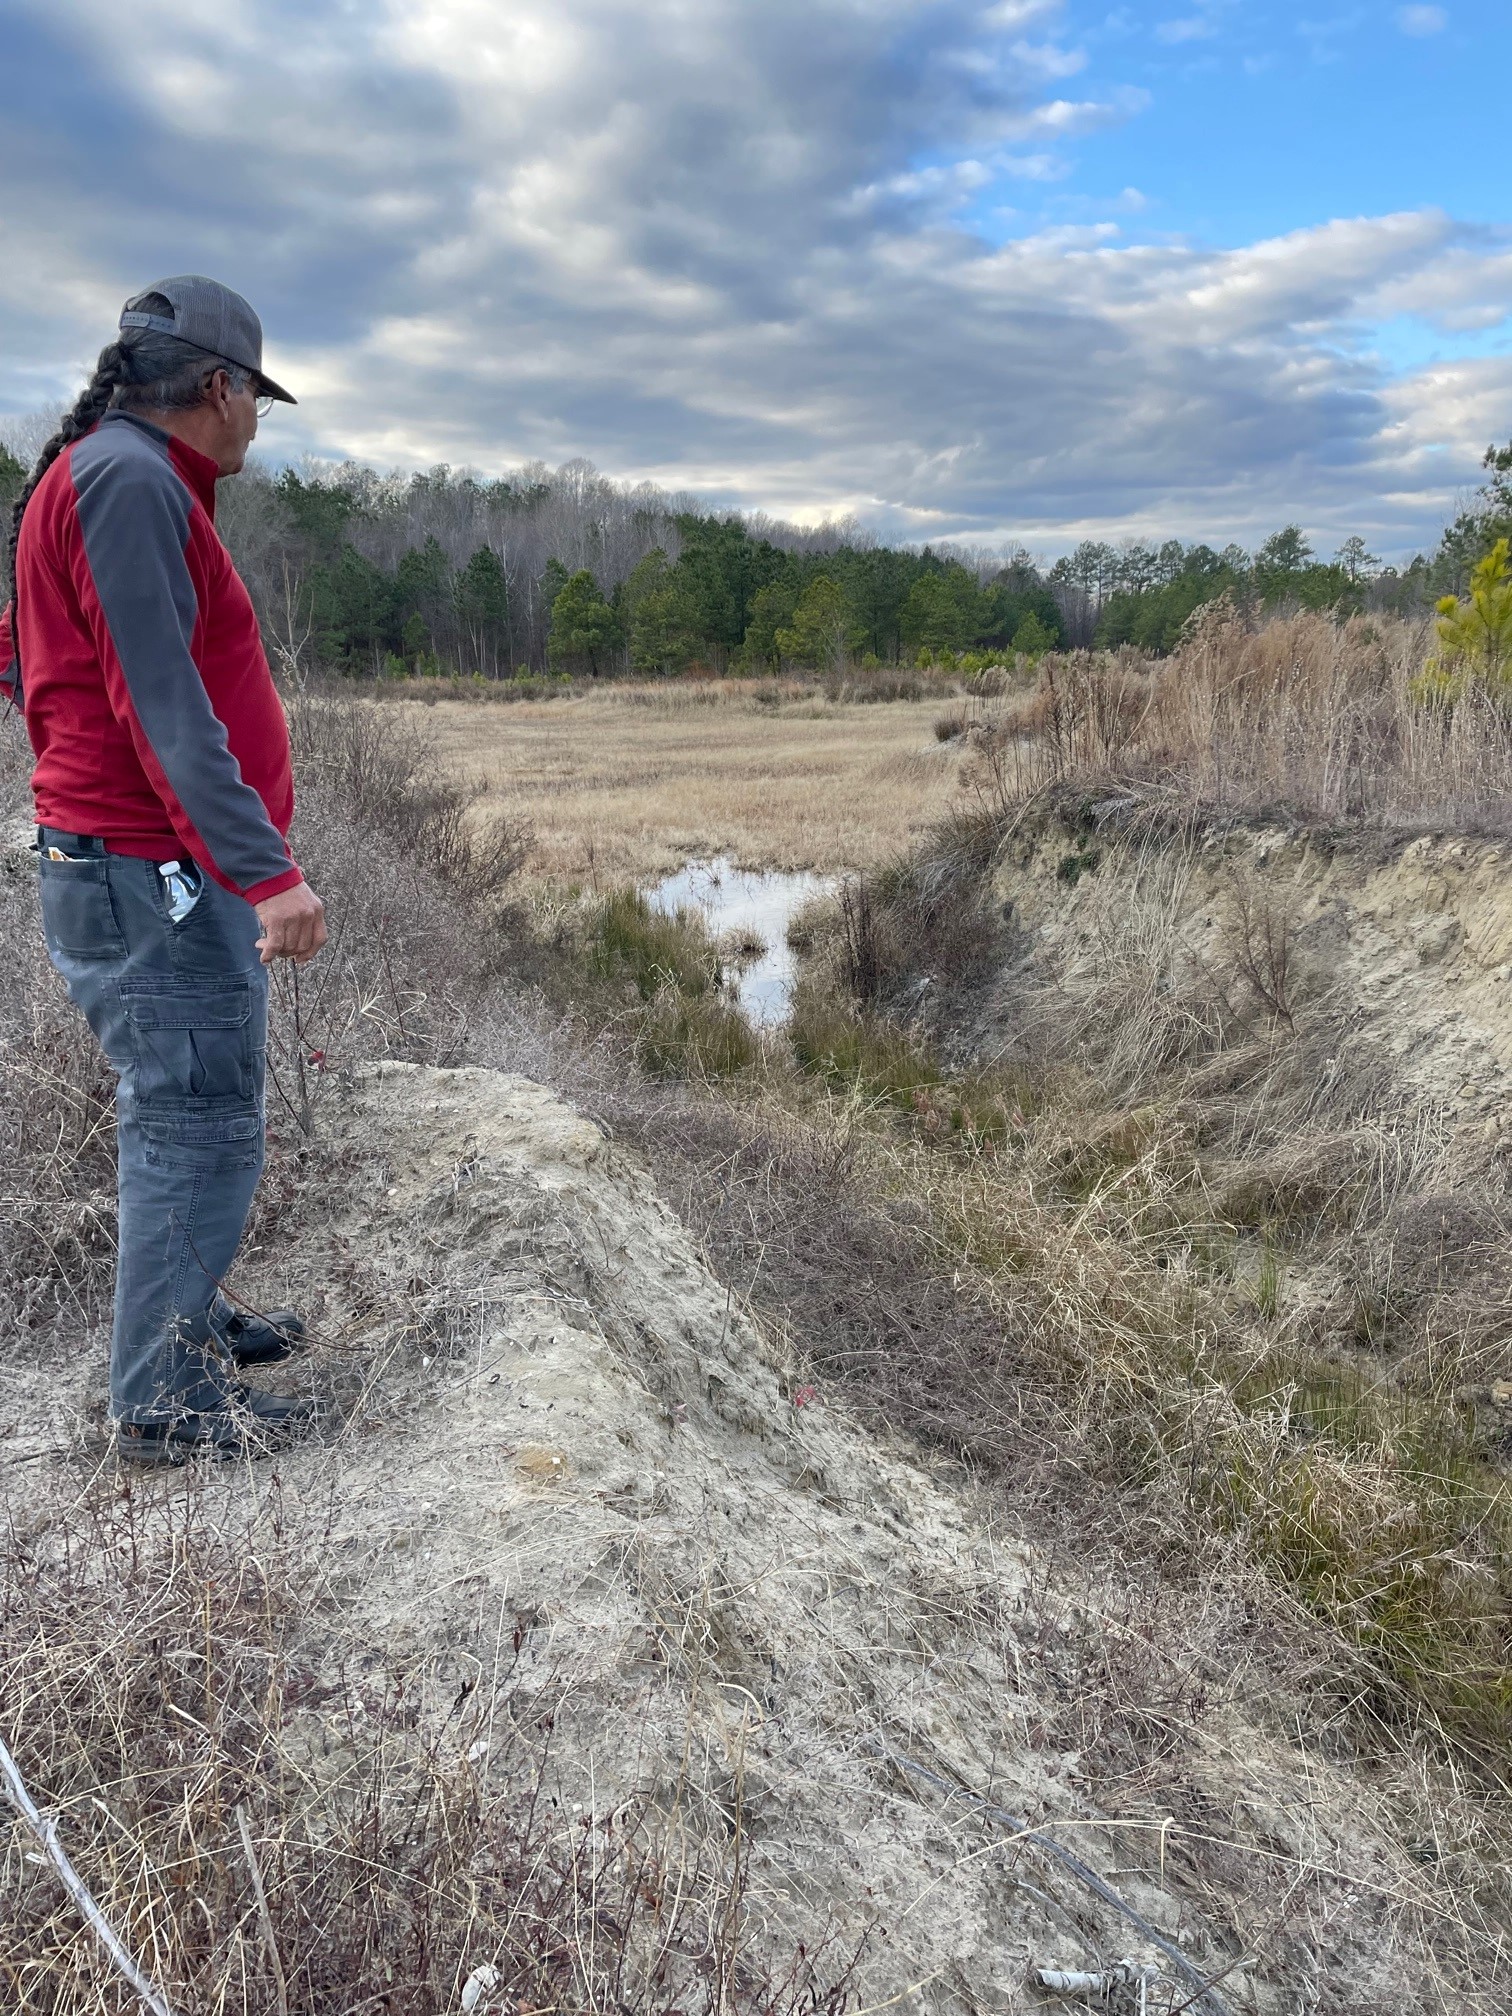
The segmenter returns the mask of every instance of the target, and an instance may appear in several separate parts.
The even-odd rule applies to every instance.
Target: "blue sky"
[[[808,520],[851,510],[891,537],[1023,542],[1048,554],[1086,535],[1256,539],[1294,518],[1327,550],[1356,529],[1393,557],[1433,540],[1491,440],[1512,437],[1512,197],[1501,158],[1512,14],[1486,0],[1284,7],[1229,0],[1095,6],[1080,0],[244,0],[232,11],[194,0],[0,0],[4,201],[0,206],[0,433],[71,392],[127,292],[166,272],[210,270],[253,297],[269,329],[269,366],[302,397],[264,436],[273,456],[357,454],[389,467],[589,458],[608,471]]]
[[[1146,112],[1083,146],[1066,192],[1095,206],[1131,184],[1150,198],[1144,229],[1189,232],[1208,242],[1233,246],[1344,216],[1385,214],[1437,204],[1466,222],[1506,222],[1505,107],[1512,48],[1512,10],[1469,0],[1451,7],[1326,3],[1315,6],[1187,5],[1074,8],[1089,63],[1082,79],[1097,94],[1128,84],[1151,94]]]
[[[1060,11],[1063,43],[1084,57],[1075,92],[1110,102],[1123,95],[1127,115],[1035,168],[1037,180],[1010,173],[985,186],[966,213],[986,237],[1006,237],[1073,222],[1115,221],[1125,244],[1177,236],[1232,249],[1338,219],[1438,208],[1494,244],[1507,242],[1512,197],[1506,165],[1508,81],[1512,76],[1512,9],[1482,3],[1250,6],[1243,0],[1192,0],[1190,5],[1071,6]],[[1448,328],[1421,314],[1367,316],[1354,337],[1399,370],[1456,357],[1512,355],[1512,297],[1502,295],[1499,314]]]

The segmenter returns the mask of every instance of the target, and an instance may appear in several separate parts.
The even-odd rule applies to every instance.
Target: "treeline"
[[[1367,608],[1398,608],[1423,596],[1420,586],[1383,567],[1359,538],[1351,538],[1331,561],[1320,561],[1295,525],[1273,535],[1252,555],[1232,544],[1220,552],[1203,543],[1185,546],[1175,539],[1158,547],[1137,541],[1114,548],[1089,542],[1055,564],[1048,575],[1075,641],[1111,648],[1127,644],[1161,656],[1174,649],[1186,624],[1199,607],[1226,594],[1240,604],[1267,610],[1298,608],[1355,613]]]
[[[1475,504],[1448,529],[1438,550],[1401,570],[1384,568],[1357,537],[1323,560],[1293,525],[1249,553],[1236,546],[1087,542],[1043,570],[1022,550],[1007,554],[886,547],[853,520],[809,530],[762,518],[712,513],[695,498],[613,483],[580,460],[553,471],[537,463],[492,482],[442,467],[424,474],[385,476],[359,464],[249,471],[221,488],[220,524],[253,593],[273,652],[296,675],[322,666],[361,676],[461,673],[496,678],[550,670],[594,675],[794,667],[830,670],[851,663],[937,662],[1092,645],[1169,653],[1196,609],[1226,593],[1244,608],[1423,613],[1439,595],[1463,591],[1474,563],[1512,528],[1512,446],[1486,454],[1487,481]],[[0,509],[25,477],[21,462],[0,446]]]
[[[811,531],[767,520],[709,513],[694,500],[614,484],[577,462],[553,473],[539,466],[491,483],[443,469],[407,478],[381,478],[363,467],[247,474],[229,487],[221,522],[280,654],[290,666],[325,665],[363,674],[572,672],[668,674],[699,664],[715,670],[898,660],[924,653],[1046,648],[1065,636],[1057,598],[1027,558],[971,566],[951,556],[883,547],[854,522]]]

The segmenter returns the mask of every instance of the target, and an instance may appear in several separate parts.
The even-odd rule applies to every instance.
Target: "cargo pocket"
[[[157,975],[121,982],[121,1001],[131,1032],[131,1092],[147,1142],[160,1137],[163,1126],[186,1145],[233,1147],[260,1134],[252,1037],[252,986],[245,979],[209,982]]]
[[[263,1149],[261,1112],[256,1107],[243,1104],[211,1113],[163,1108],[138,1109],[137,1122],[147,1163],[216,1172],[260,1167]]]
[[[56,862],[43,855],[40,861],[40,888],[44,935],[50,948],[79,960],[125,958],[127,950],[110,888],[108,860],[103,856]]]

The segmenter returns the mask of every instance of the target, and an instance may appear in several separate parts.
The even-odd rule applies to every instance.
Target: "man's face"
[[[225,469],[224,474],[236,473],[243,466],[248,450],[258,431],[257,384],[253,379],[239,392],[232,395],[233,423],[235,427],[236,457],[234,469]]]
[[[241,390],[234,390],[228,373],[217,369],[207,389],[206,402],[217,419],[216,437],[212,451],[220,475],[229,476],[241,470],[258,429],[257,382],[251,379]]]

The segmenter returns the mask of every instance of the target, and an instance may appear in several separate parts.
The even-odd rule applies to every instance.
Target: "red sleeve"
[[[10,603],[0,613],[0,704],[10,705],[20,709],[22,705],[18,660],[16,655],[14,632],[14,604]]]

